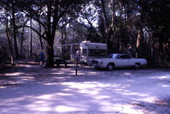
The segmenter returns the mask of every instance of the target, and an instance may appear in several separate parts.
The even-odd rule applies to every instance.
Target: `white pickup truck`
[[[92,63],[90,64],[96,68],[107,68],[107,70],[113,70],[114,68],[123,67],[133,67],[137,69],[147,64],[147,60],[146,59],[138,58],[131,58],[133,57],[129,54],[109,54],[107,58],[96,59],[92,59],[90,63]]]

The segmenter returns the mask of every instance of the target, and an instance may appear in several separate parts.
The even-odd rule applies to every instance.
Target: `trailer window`
[[[101,55],[107,55],[107,51],[105,50],[101,50]]]
[[[89,49],[89,55],[91,56],[96,55],[94,53],[94,49]]]
[[[100,54],[100,50],[95,50],[94,53],[95,51],[95,55],[99,55]]]
[[[82,55],[87,55],[87,49],[83,49],[82,51]]]
[[[107,51],[106,50],[94,49],[89,49],[89,56],[103,56],[107,54]]]

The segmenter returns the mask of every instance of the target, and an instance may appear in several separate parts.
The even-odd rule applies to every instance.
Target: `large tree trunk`
[[[106,1],[105,0],[101,0],[101,6],[102,12],[102,16],[104,23],[104,31],[105,29],[103,38],[105,38],[105,41],[108,45],[108,50],[109,48],[108,53],[110,53],[114,50],[110,50],[113,49],[113,45],[114,41],[113,42],[114,36],[114,32],[115,22],[114,24],[115,20],[115,0],[112,0],[112,20],[111,18],[112,21],[110,25],[109,23],[108,19],[109,20],[107,16],[106,5]]]
[[[48,39],[47,40],[48,47],[47,45],[47,54],[48,58],[47,56],[47,62],[46,67],[53,67],[54,63],[53,65],[54,61],[53,59],[54,57],[54,51],[53,46],[54,42],[55,32],[56,28],[55,31],[53,27],[51,29],[52,24],[53,24],[54,24],[54,20],[53,19],[53,23],[51,22],[52,20],[51,19],[52,15],[51,6],[52,8],[52,3],[48,3],[50,4],[47,6],[48,11],[47,12],[48,23],[47,21],[48,24],[47,25],[48,30],[46,36],[47,34]]]
[[[53,67],[54,65],[54,59],[53,61],[54,55],[53,42],[54,41],[50,41],[48,40],[47,53],[47,62],[46,67]]]
[[[46,67],[53,67],[54,65],[54,49],[53,48],[54,40],[51,40],[55,38],[50,37],[48,41],[47,42],[47,62]],[[50,36],[52,35],[48,35]]]
[[[116,47],[117,49],[116,44],[115,31],[115,0],[112,0],[112,19],[110,29],[108,26],[108,39],[107,43],[108,45],[108,49],[110,49],[109,53],[111,53],[115,52]]]

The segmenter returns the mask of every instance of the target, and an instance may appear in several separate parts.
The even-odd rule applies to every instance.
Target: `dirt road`
[[[78,76],[75,76],[75,67],[61,68],[44,68],[38,65],[32,64],[19,64],[14,68],[10,68],[6,70],[1,70],[0,75],[0,114],[64,114],[101,114],[105,113],[112,114],[154,114],[170,114],[170,69],[142,69],[138,70],[128,69],[117,69],[113,71],[97,70],[88,67],[80,68],[78,70]]]

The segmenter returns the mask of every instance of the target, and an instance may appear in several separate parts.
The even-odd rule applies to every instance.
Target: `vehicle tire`
[[[135,69],[139,69],[141,66],[141,64],[139,63],[135,63],[134,67]]]
[[[114,64],[109,63],[107,66],[107,69],[108,71],[112,71],[114,68]]]

